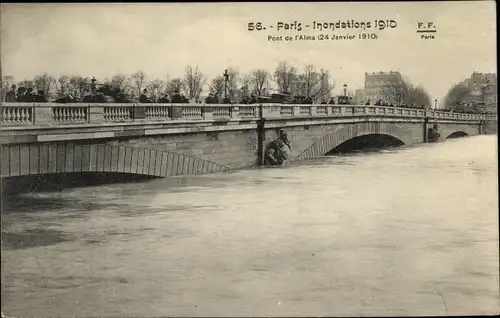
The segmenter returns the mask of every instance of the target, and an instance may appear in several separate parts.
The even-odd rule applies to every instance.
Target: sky
[[[442,99],[450,87],[470,76],[472,72],[496,72],[496,10],[494,1],[473,1],[437,2],[298,3],[185,3],[163,4],[1,4],[1,66],[3,75],[11,75],[18,81],[46,72],[54,76],[69,75],[95,76],[99,80],[120,73],[129,75],[139,70],[145,71],[149,79],[159,78],[163,80],[183,75],[187,65],[198,66],[209,80],[223,73],[228,66],[236,67],[245,73],[257,69],[266,69],[273,73],[279,61],[287,61],[301,69],[307,64],[328,70],[336,83],[335,92],[340,92],[346,83],[350,90],[364,87],[364,72],[399,71],[415,85],[423,85],[433,98]],[[313,22],[333,22],[350,20],[371,22],[373,27],[375,20],[394,20],[397,25],[393,28],[317,30],[312,29]],[[418,21],[426,23],[431,21],[437,30],[433,39],[423,39],[416,33]],[[302,23],[302,30],[277,30],[278,22],[293,23]],[[356,40],[318,40],[320,34],[331,36],[354,35]],[[378,39],[363,40],[356,38],[362,33],[374,33]],[[294,41],[268,41],[269,36],[293,37]],[[259,22],[267,29],[250,31],[247,25]],[[296,35],[315,36],[316,40],[295,40]]]

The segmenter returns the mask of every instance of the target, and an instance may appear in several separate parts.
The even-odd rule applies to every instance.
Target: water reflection
[[[60,230],[55,229],[39,228],[24,230],[20,233],[2,232],[2,247],[5,249],[15,249],[30,248],[42,246],[51,245],[57,244],[63,242],[67,242],[71,240],[68,236],[68,234]]]

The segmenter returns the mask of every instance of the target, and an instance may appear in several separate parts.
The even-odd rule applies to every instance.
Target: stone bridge
[[[275,138],[279,129],[287,129],[292,145],[292,160],[303,160],[323,156],[349,140],[365,136],[388,136],[406,145],[428,142],[428,129],[436,125],[442,138],[487,133],[486,128],[496,127],[497,115],[453,113],[426,109],[414,109],[383,106],[341,105],[298,105],[276,104],[235,105],[231,104],[216,105],[192,104],[93,104],[5,103],[0,106],[0,156],[1,178],[7,178],[16,176],[92,172],[107,172],[166,177],[213,173],[254,166],[262,164],[263,148]]]

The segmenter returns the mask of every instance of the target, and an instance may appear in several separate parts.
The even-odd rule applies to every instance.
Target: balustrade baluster
[[[16,122],[16,124],[19,120],[19,116],[18,112],[19,114],[19,110],[18,108],[14,108],[14,122]]]
[[[18,122],[21,123],[23,122],[23,112],[24,108],[22,107],[18,108],[17,107],[18,113]]]
[[[22,109],[21,107],[21,122],[26,122],[27,120],[27,108],[23,107]]]

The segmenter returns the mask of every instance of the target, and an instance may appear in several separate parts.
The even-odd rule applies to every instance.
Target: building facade
[[[489,83],[496,83],[497,77],[498,76],[494,73],[485,73],[473,72],[470,77],[464,81],[464,84],[472,91],[481,94],[482,88],[485,85]]]
[[[462,84],[468,88],[470,92],[462,101],[462,108],[469,110],[476,111],[497,112],[497,75],[494,73],[485,73],[473,72],[470,77],[463,81]]]
[[[355,104],[360,105],[364,104],[366,103],[368,99],[366,95],[365,89],[356,89],[354,95],[353,99]]]
[[[482,94],[484,106],[484,110],[487,112],[492,112],[496,113],[497,111],[497,88],[496,81],[494,82],[483,85],[482,90]]]
[[[379,100],[389,102],[393,101],[387,101],[388,96],[388,91],[393,90],[397,90],[405,85],[401,73],[397,71],[391,71],[389,72],[365,73],[365,87],[363,92],[357,92],[357,96],[356,99],[363,97],[367,100],[369,100],[372,104]]]

